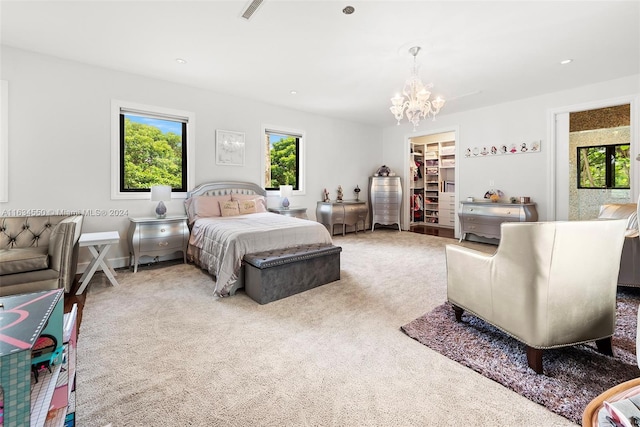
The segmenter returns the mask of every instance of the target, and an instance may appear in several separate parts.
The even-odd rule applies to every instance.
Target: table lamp
[[[280,195],[282,198],[282,207],[286,209],[287,207],[288,209],[290,205],[289,196],[290,198],[293,194],[293,186],[291,185],[280,185],[279,190],[280,188]]]
[[[155,210],[157,218],[165,218],[167,209],[163,201],[171,201],[171,195],[172,187],[167,185],[157,185],[151,187],[151,201],[157,201],[159,202]]]

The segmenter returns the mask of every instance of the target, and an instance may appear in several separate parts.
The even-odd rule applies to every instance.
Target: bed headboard
[[[267,195],[266,190],[254,183],[246,182],[220,181],[222,182],[216,182],[204,183],[197,186],[187,194],[187,198],[195,196],[217,196],[229,194],[245,194],[250,195],[254,194],[263,196]]]

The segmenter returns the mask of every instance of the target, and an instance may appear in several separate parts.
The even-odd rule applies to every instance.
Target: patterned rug
[[[640,302],[640,290],[629,289],[618,292],[616,331],[613,338],[614,358],[597,353],[594,343],[544,351],[543,356],[544,375],[538,375],[528,367],[523,344],[476,317],[465,313],[461,323],[456,323],[452,307],[447,303],[437,307],[432,311],[401,327],[408,336],[451,359],[468,367],[529,399],[580,425],[584,408],[596,396],[615,385],[640,376],[635,354],[636,327],[638,306]]]

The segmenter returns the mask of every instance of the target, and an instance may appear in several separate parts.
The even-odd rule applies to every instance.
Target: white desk
[[[79,246],[88,248],[93,257],[92,260],[80,279],[80,286],[75,295],[81,295],[96,271],[98,267],[102,267],[103,271],[113,286],[119,286],[115,278],[117,274],[113,268],[109,264],[106,255],[113,244],[118,244],[120,239],[118,231],[110,231],[108,232],[83,233],[79,239]]]

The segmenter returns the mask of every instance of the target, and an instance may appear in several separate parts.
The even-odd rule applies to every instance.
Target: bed
[[[244,287],[242,263],[244,255],[273,250],[290,248],[302,245],[318,244],[331,245],[333,240],[326,228],[318,222],[271,213],[266,210],[266,191],[255,184],[246,182],[212,182],[199,185],[188,193],[185,205],[189,223],[190,233],[187,255],[189,260],[215,277],[215,295],[222,297],[232,295],[240,288]]]

